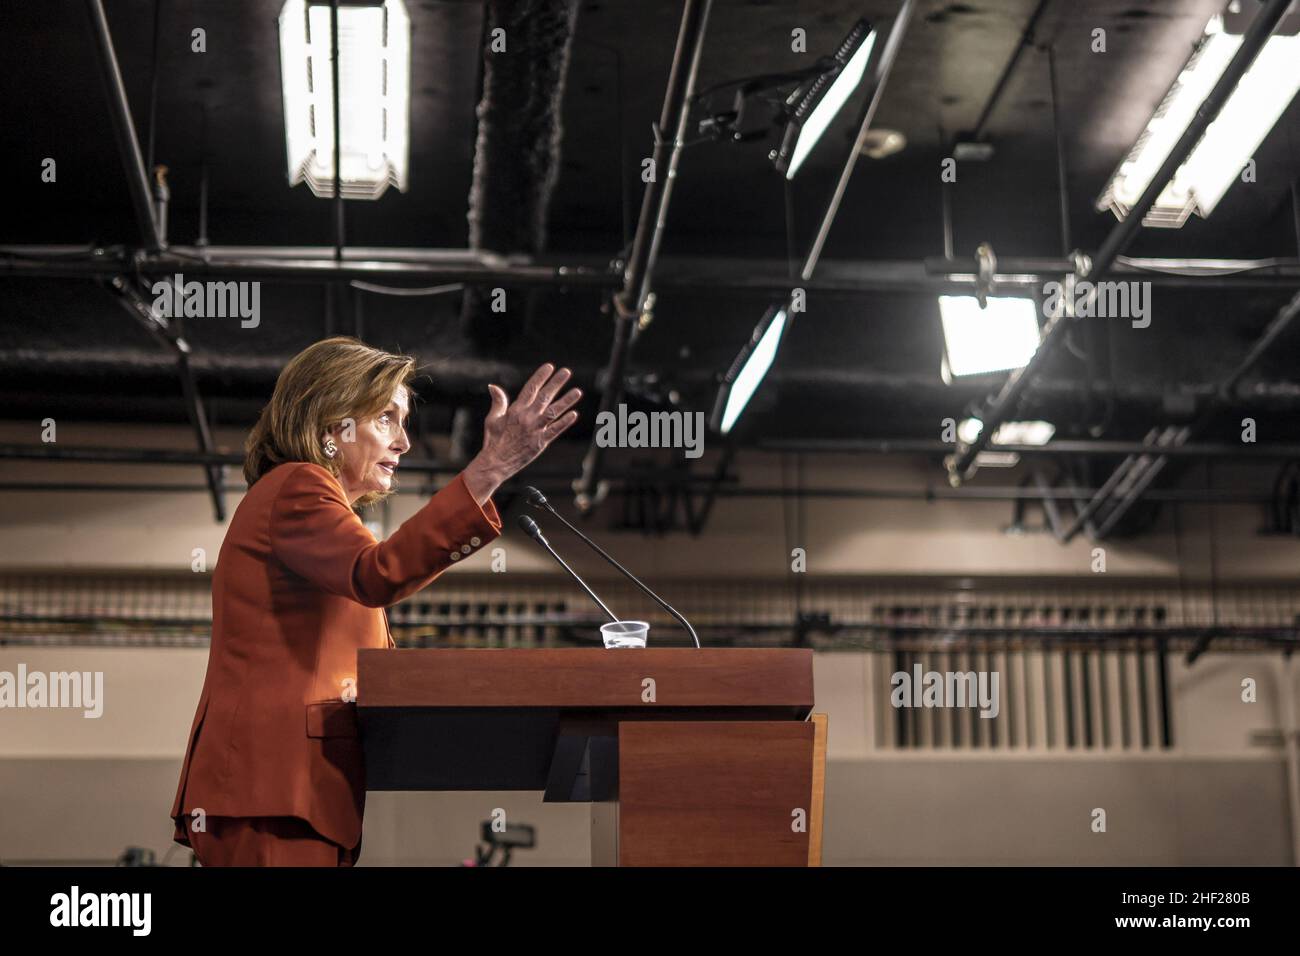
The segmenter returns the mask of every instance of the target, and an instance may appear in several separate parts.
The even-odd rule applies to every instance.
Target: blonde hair
[[[322,437],[328,429],[349,419],[359,422],[380,414],[387,406],[398,386],[408,386],[416,368],[414,358],[372,348],[352,337],[339,336],[317,342],[290,359],[278,377],[273,394],[250,433],[245,446],[244,477],[250,487],[276,465],[287,462],[312,462],[341,477],[342,447],[333,459],[325,456]],[[355,504],[359,509],[383,498],[386,494],[376,492],[363,495]]]

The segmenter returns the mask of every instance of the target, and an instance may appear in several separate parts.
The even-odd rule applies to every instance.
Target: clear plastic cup
[[[647,642],[649,623],[641,621],[618,621],[604,624],[600,628],[605,648],[645,648]]]

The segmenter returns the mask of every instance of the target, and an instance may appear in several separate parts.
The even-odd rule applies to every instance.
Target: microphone
[[[523,531],[545,548],[603,611],[610,619],[612,623],[620,620],[600,599],[595,593],[583,580],[560,556],[551,546],[545,538],[538,524],[528,515],[520,515],[518,522]]]
[[[525,496],[529,505],[546,510],[560,521],[589,546],[677,620],[688,632],[697,648],[701,647],[699,639],[692,625],[677,611],[639,579],[555,510],[541,491],[535,487],[529,485],[525,490]]]

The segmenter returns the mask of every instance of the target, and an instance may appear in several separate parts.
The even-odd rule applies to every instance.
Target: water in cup
[[[647,622],[639,621],[618,621],[605,624],[600,627],[605,648],[642,648],[646,647],[649,626]]]

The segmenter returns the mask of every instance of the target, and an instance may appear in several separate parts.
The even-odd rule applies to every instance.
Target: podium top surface
[[[812,649],[756,648],[542,648],[513,649],[365,649],[358,651],[357,711],[376,713],[388,708],[594,708],[598,709],[731,708],[789,708],[806,716],[813,706]]]

